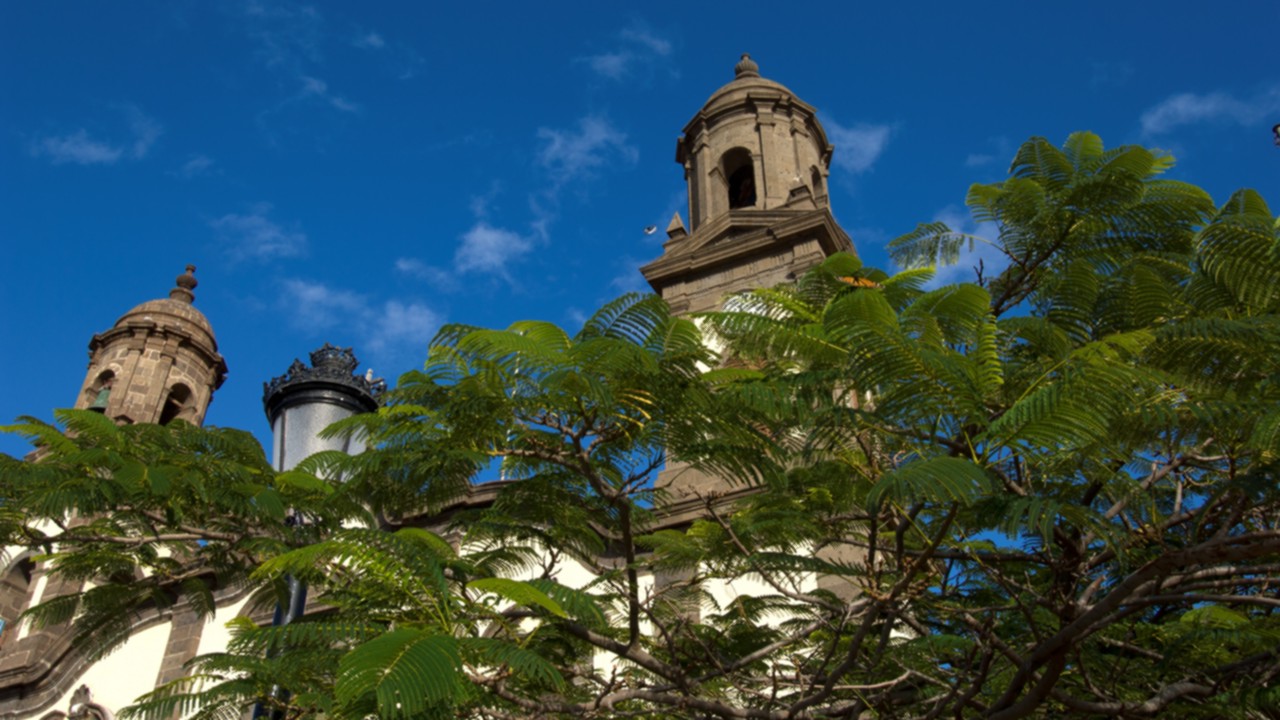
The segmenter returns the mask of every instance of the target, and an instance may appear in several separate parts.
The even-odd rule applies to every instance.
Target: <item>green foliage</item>
[[[129,631],[119,614],[183,601],[207,614],[223,581],[253,584],[267,603],[283,596],[290,578],[310,584],[313,612],[284,629],[236,621],[229,651],[193,660],[190,677],[155,690],[130,711],[141,718],[233,716],[260,700],[288,717],[748,717],[769,718],[1276,717],[1280,639],[1275,592],[1280,575],[1280,225],[1258,193],[1240,190],[1218,209],[1200,188],[1163,178],[1173,158],[1135,145],[1107,149],[1095,134],[1074,133],[1061,148],[1034,137],[1019,148],[1006,181],[969,188],[969,207],[999,233],[986,241],[927,223],[890,244],[896,260],[911,269],[892,275],[837,254],[790,284],[743,294],[696,320],[672,317],[660,299],[632,294],[607,304],[574,336],[547,322],[517,322],[503,331],[448,325],[433,342],[423,369],[405,374],[379,413],[350,418],[327,432],[363,434],[373,449],[358,456],[316,455],[291,473],[275,474],[241,435],[183,427],[118,427],[89,412],[61,415],[67,431],[26,419],[14,428],[44,448],[44,462],[0,465],[4,493],[21,512],[0,514],[12,544],[45,548],[57,574],[98,585],[31,611],[43,623],[71,622],[109,647]],[[992,242],[1006,260],[965,283],[935,287],[928,266],[954,261],[975,242]],[[661,468],[723,479],[717,491],[675,496],[657,478]],[[316,521],[290,529],[283,508],[297,508]]]

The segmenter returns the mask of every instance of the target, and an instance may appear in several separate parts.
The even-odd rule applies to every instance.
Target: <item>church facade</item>
[[[833,149],[813,109],[782,85],[762,77],[755,62],[744,54],[734,69],[734,79],[716,91],[686,125],[675,152],[688,186],[687,224],[679,212],[671,219],[662,255],[640,269],[651,286],[679,315],[713,310],[733,293],[788,282],[834,253],[854,249],[849,236],[838,226],[829,207],[828,176]],[[99,663],[91,663],[72,645],[65,627],[32,630],[16,620],[24,608],[79,589],[51,578],[29,552],[10,547],[9,563],[0,577],[0,617],[6,622],[0,638],[0,718],[109,718],[137,696],[182,675],[183,665],[194,656],[224,649],[230,636],[223,623],[246,610],[246,591],[228,590],[219,595],[217,619],[205,624],[182,604],[137,620],[127,643]],[[195,267],[188,266],[166,298],[143,302],[89,342],[90,364],[74,406],[99,411],[121,423],[186,421],[199,425],[228,370],[209,321],[194,305]],[[267,385],[265,402],[275,441],[271,452],[276,470],[289,469],[307,454],[323,448],[360,452],[355,446],[330,447],[315,436],[319,429],[344,416],[374,409],[383,388],[374,379],[355,375],[356,360],[349,350],[326,346]],[[670,491],[672,502],[658,513],[662,526],[679,527],[698,516],[700,493],[725,490],[727,483],[672,463],[657,480]],[[558,572],[564,583],[591,581],[590,565],[565,558]],[[493,498],[499,484],[479,485],[458,507],[482,506]],[[729,597],[754,588],[724,586],[710,591]]]

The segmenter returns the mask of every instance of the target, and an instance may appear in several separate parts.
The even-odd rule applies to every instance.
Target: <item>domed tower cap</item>
[[[192,304],[194,300],[194,290],[198,283],[194,275],[196,269],[196,265],[188,264],[185,268],[185,272],[176,278],[176,287],[170,290],[169,297],[174,300]]]
[[[752,60],[749,54],[743,53],[739,61],[735,66],[735,77],[760,77],[758,64]]]

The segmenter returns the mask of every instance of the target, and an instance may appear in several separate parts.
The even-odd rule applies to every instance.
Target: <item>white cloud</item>
[[[892,126],[862,123],[847,127],[842,126],[829,117],[823,117],[822,121],[835,148],[833,159],[833,166],[852,174],[860,174],[871,169],[887,145],[892,134]]]
[[[353,46],[380,55],[382,64],[395,73],[398,79],[405,80],[410,79],[416,75],[425,61],[412,47],[406,44],[389,40],[379,33],[374,31],[360,31],[352,42]]]
[[[133,158],[140,159],[146,156],[155,142],[163,132],[163,127],[156,121],[145,114],[135,106],[126,106],[125,110],[134,138],[132,143],[131,154]]]
[[[673,46],[671,41],[659,36],[643,23],[636,22],[620,31],[617,35],[619,46],[613,49],[579,59],[587,65],[595,74],[611,80],[620,81],[628,77],[649,69],[672,54]]]
[[[455,252],[454,263],[455,269],[460,273],[471,272],[494,275],[510,280],[511,276],[509,270],[512,264],[531,250],[533,245],[531,240],[509,230],[494,227],[483,221],[479,221],[463,235],[461,244]]]
[[[294,100],[304,100],[310,98],[314,98],[344,112],[354,113],[359,111],[358,105],[330,92],[326,81],[310,76],[303,75],[299,78],[302,84],[301,90]]]
[[[185,179],[190,179],[208,174],[215,163],[211,158],[201,154],[197,154],[190,157],[178,170],[169,174]]]
[[[284,282],[283,291],[287,299],[290,319],[300,327],[321,330],[329,329],[340,324],[351,326],[349,321],[365,314],[369,308],[367,299],[353,292],[333,289],[325,285],[296,279],[289,279]]]
[[[620,273],[610,280],[610,288],[619,293],[646,292],[653,292],[651,288],[640,271],[640,267],[646,262],[629,257],[621,257],[617,263],[622,266]]]
[[[1276,86],[1243,100],[1223,91],[1204,94],[1182,93],[1171,96],[1145,111],[1140,118],[1143,135],[1168,133],[1181,126],[1209,122],[1228,122],[1245,126],[1255,124],[1270,126],[1264,119],[1270,114],[1280,112],[1280,86]]]
[[[627,73],[628,67],[634,58],[633,54],[622,52],[609,52],[588,57],[584,60],[596,74],[615,80],[621,80]]]
[[[649,28],[639,24],[634,24],[620,32],[620,36],[622,39],[636,44],[659,56],[669,56],[673,50],[671,42],[654,34]]]
[[[359,35],[353,43],[357,48],[374,49],[381,49],[386,46],[386,42],[380,34],[370,31],[370,32]]]
[[[372,322],[367,327],[366,345],[374,352],[382,352],[395,348],[420,349],[425,358],[426,347],[441,325],[441,317],[433,310],[421,303],[405,303],[395,300],[390,300],[385,302],[371,318]]]
[[[243,15],[247,21],[246,33],[258,44],[257,55],[269,67],[275,68],[282,67],[293,73],[299,73],[304,62],[317,62],[320,58],[319,50],[323,37],[323,17],[315,7],[278,0],[267,2],[251,0],[243,5]]]
[[[973,153],[967,156],[965,162],[966,167],[977,167],[989,164],[995,160],[994,155]]]
[[[253,206],[248,214],[228,214],[210,221],[210,225],[216,232],[220,240],[225,243],[232,259],[265,261],[302,255],[307,250],[307,235],[297,228],[286,228],[267,217],[273,207],[265,202]]]
[[[576,326],[580,328],[584,326],[589,317],[588,315],[578,308],[570,306],[565,309],[565,316],[571,323],[571,327]]]
[[[339,328],[356,331],[360,349],[386,356],[394,356],[405,351],[421,351],[424,356],[427,344],[441,325],[441,315],[424,304],[391,299],[379,303],[362,294],[300,279],[288,279],[282,285],[281,305],[294,325],[301,330],[324,331]]]
[[[33,154],[47,156],[55,164],[73,163],[82,165],[115,164],[124,154],[124,148],[90,138],[85,129],[80,129],[68,135],[42,138],[33,148]]]
[[[398,258],[395,263],[396,271],[406,276],[424,281],[430,285],[432,290],[444,292],[452,292],[457,289],[458,283],[454,274],[441,268],[426,263],[416,258]]]
[[[575,180],[591,177],[595,171],[615,159],[631,165],[638,159],[638,151],[627,143],[627,136],[612,125],[608,119],[601,116],[592,115],[580,119],[576,128],[572,130],[558,130],[540,127],[536,136],[544,143],[538,154],[538,161],[549,173],[557,188]]]
[[[123,113],[127,122],[131,139],[119,142],[109,142],[92,138],[86,129],[82,128],[65,135],[40,138],[32,147],[32,154],[39,156],[48,156],[53,164],[110,165],[126,157],[136,160],[143,159],[163,132],[163,126],[133,105],[117,106]]]

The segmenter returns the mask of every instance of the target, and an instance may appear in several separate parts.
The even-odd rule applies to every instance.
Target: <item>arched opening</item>
[[[100,374],[86,391],[89,402],[88,409],[101,413],[105,413],[109,403],[111,391],[115,380],[115,373],[107,369]]]
[[[814,198],[817,199],[824,197],[826,193],[825,191],[822,173],[818,168],[814,167],[811,170],[811,184]]]
[[[163,406],[159,420],[159,424],[167,424],[176,419],[189,419],[184,413],[190,405],[191,391],[185,385],[177,384],[171,388]]]
[[[23,558],[11,565],[8,571],[0,580],[0,649],[10,644],[12,638],[16,637],[18,629],[16,620],[25,609],[29,601],[35,565],[31,558]]]
[[[730,209],[753,207],[756,205],[757,197],[754,168],[751,154],[745,148],[735,148],[725,153],[722,160],[722,168],[728,184],[729,205]]]

